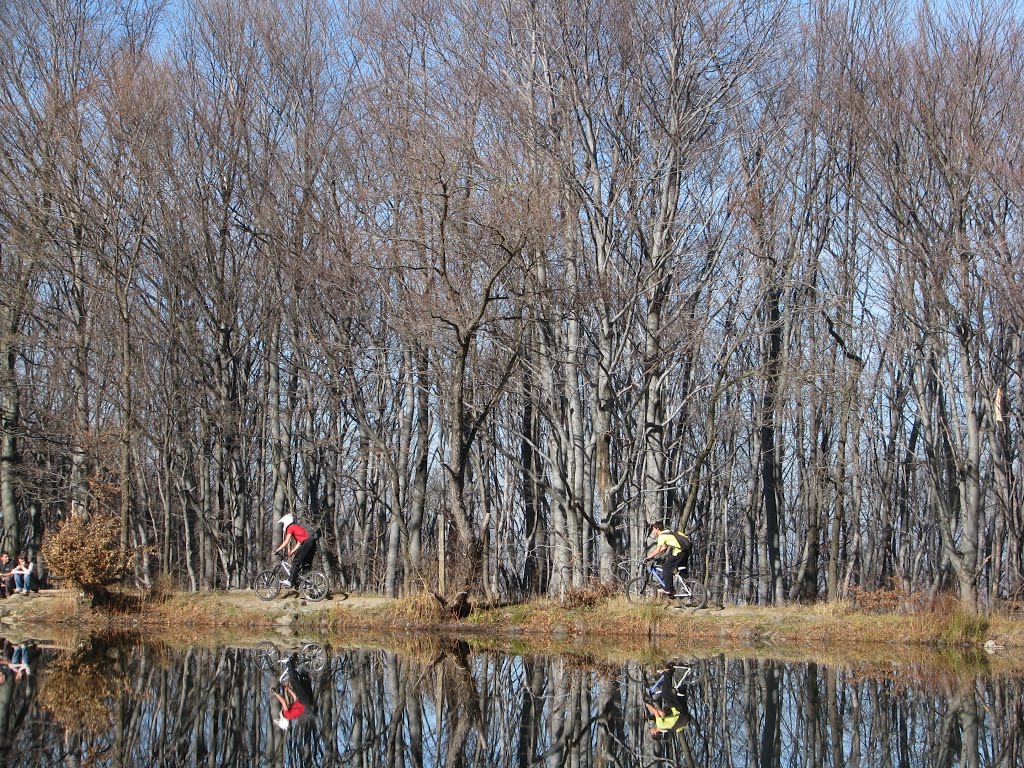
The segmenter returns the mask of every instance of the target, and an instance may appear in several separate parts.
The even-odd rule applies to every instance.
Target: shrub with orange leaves
[[[120,547],[121,522],[111,515],[95,515],[86,520],[79,516],[73,516],[64,522],[57,531],[49,535],[43,543],[42,551],[49,568],[56,574],[70,580],[89,593],[95,594],[107,586],[117,583],[130,571],[134,556],[134,551],[121,552]]]

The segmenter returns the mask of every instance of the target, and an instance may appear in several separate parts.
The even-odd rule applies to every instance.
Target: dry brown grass
[[[510,626],[526,632],[611,636],[619,638],[671,638],[692,640],[779,644],[790,643],[823,643],[849,645],[879,644],[919,644],[939,646],[978,647],[993,636],[1000,645],[1022,645],[1024,623],[1005,617],[993,617],[965,612],[956,601],[930,601],[928,608],[907,612],[907,601],[891,595],[872,604],[869,611],[859,610],[854,601],[772,607],[729,608],[722,610],[679,610],[662,603],[649,606],[631,606],[620,596],[584,601],[580,607],[568,607],[553,601],[543,600],[476,614],[469,619],[471,624],[499,631]],[[882,604],[893,606],[892,610],[882,611]]]
[[[849,592],[849,600],[854,610],[863,613],[910,613],[921,607],[927,602],[925,596],[919,593],[909,593],[899,587],[874,590],[869,591],[856,587],[852,587]]]
[[[220,599],[216,593],[198,594],[177,593],[172,595],[165,595],[161,599],[144,601],[142,610],[137,617],[138,624],[146,626],[200,627],[218,627],[225,626],[254,628],[273,624],[273,619],[265,613],[246,609]]]
[[[81,609],[78,598],[70,595],[60,597],[52,598],[48,601],[45,617],[46,621],[61,625],[74,623],[76,618],[81,615]]]
[[[592,579],[587,585],[579,587],[572,587],[566,591],[563,606],[570,610],[582,608],[590,608],[605,602],[611,597],[619,594],[621,590],[618,586]]]
[[[410,596],[398,598],[391,602],[376,615],[377,620],[388,621],[398,625],[419,625],[429,627],[438,625],[451,621],[450,614],[433,593],[427,590],[423,590]],[[351,613],[342,602],[340,611],[342,615]]]

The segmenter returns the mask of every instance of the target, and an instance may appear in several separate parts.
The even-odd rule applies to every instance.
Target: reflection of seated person
[[[0,686],[7,682],[9,675],[10,660],[12,656],[12,646],[6,638],[0,638]]]
[[[277,726],[283,730],[288,730],[290,725],[299,723],[311,716],[314,704],[314,700],[309,676],[306,672],[297,670],[295,666],[295,656],[291,655],[287,663],[287,673],[282,682],[279,690],[272,691],[280,705],[281,711],[275,722]]]
[[[13,676],[14,680],[20,680],[31,675],[31,669],[29,665],[28,652],[28,647],[24,644],[20,644],[13,648],[9,660],[5,653],[0,660],[0,670],[9,671]]]
[[[681,731],[692,722],[692,717],[689,713],[683,686],[673,684],[673,668],[661,670],[658,680],[649,690],[653,698],[653,702],[644,703],[649,715],[655,721],[649,732],[657,739],[667,733]]]

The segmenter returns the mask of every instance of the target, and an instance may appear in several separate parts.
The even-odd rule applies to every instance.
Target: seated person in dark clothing
[[[0,555],[0,597],[6,597],[13,593],[15,588],[13,572],[14,566],[8,553],[2,552]]]
[[[287,662],[287,674],[282,681],[280,691],[276,690],[272,692],[280,705],[282,711],[274,723],[282,730],[287,730],[291,725],[303,722],[312,716],[315,704],[309,675],[304,671],[296,670],[294,653]]]

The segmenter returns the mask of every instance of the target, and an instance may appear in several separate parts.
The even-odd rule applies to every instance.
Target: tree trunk
[[[18,448],[18,435],[20,428],[20,403],[16,375],[16,355],[14,347],[6,344],[3,353],[3,378],[0,393],[0,432],[2,439],[0,446],[0,507],[2,507],[2,536],[0,536],[0,547],[14,558],[18,547],[19,539],[18,521],[15,490],[15,468],[21,463]]]
[[[410,571],[408,579],[422,580],[422,531],[426,501],[430,428],[428,379],[429,373],[429,354],[426,347],[417,345],[415,352],[416,372],[416,457],[410,497],[409,524],[409,553]]]
[[[763,384],[760,414],[760,460],[764,515],[764,539],[766,547],[771,583],[770,599],[774,602],[783,596],[780,536],[780,516],[782,500],[780,448],[777,443],[777,403],[782,351],[782,325],[780,305],[781,291],[776,287],[770,287],[766,296],[766,312],[767,340],[765,378]]]

